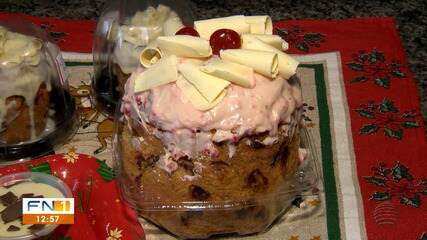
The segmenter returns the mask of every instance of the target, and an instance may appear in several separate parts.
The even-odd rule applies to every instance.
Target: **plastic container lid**
[[[120,1],[111,1],[101,15],[98,21],[93,43],[94,79],[92,83],[92,88],[96,105],[102,110],[113,116],[115,111],[115,108],[122,93],[124,85],[131,72],[135,70],[139,64],[139,55],[143,48],[149,44],[159,36],[166,35],[174,35],[181,27],[193,25],[193,14],[187,1],[183,0],[158,0],[152,1],[122,0]]]
[[[48,174],[33,172],[23,172],[19,173],[16,173],[0,177],[0,186],[8,186],[17,184],[21,182],[27,182],[40,183],[48,185],[59,191],[63,196],[65,198],[72,198],[73,196],[71,191],[69,187],[60,179]],[[47,236],[53,232],[59,225],[51,225],[45,225],[45,227],[30,234],[21,236],[11,237],[4,237],[0,236],[0,240],[27,240],[36,239]],[[31,188],[27,191],[31,194]]]
[[[73,134],[78,125],[78,114],[75,107],[74,102],[70,96],[67,75],[59,48],[52,42],[40,28],[27,21],[20,19],[0,20],[0,82],[1,86],[0,91],[0,161],[17,160],[39,156],[51,151],[53,146],[61,143]]]

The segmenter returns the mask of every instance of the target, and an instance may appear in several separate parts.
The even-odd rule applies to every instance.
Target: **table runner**
[[[407,66],[403,48],[392,17],[342,20],[300,20],[275,22],[275,32],[289,42],[290,50],[301,62],[298,73],[302,80],[306,124],[313,138],[320,160],[322,180],[318,187],[319,193],[301,200],[266,233],[244,238],[251,239],[313,239],[427,239],[427,186],[426,137],[420,114],[419,99],[412,74]],[[45,28],[63,51],[70,75],[71,90],[77,101],[81,115],[82,126],[72,140],[54,151],[59,152],[76,151],[94,155],[111,163],[111,141],[112,121],[94,110],[89,100],[89,83],[93,73],[90,53],[95,22],[84,20],[62,20],[51,18],[39,18],[18,14],[1,13],[0,18],[26,18]],[[148,239],[174,239],[152,225],[142,220]]]

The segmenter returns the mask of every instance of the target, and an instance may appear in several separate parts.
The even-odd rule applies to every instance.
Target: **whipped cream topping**
[[[153,40],[162,35],[174,35],[183,25],[176,12],[175,12],[165,5],[160,4],[155,8],[151,6],[143,11],[138,11],[123,25],[119,26],[117,46],[114,50],[114,61],[118,64],[124,73],[129,74],[137,68],[139,64],[139,56],[141,51]]]
[[[299,86],[291,86],[288,81],[280,77],[273,80],[256,73],[252,76],[255,83],[255,88],[245,88],[235,85],[230,85],[226,90],[226,96],[219,104],[207,111],[200,111],[194,108],[175,83],[166,84],[140,93],[134,94],[135,77],[145,70],[140,66],[131,76],[126,85],[125,95],[123,99],[122,111],[128,119],[134,119],[162,141],[171,157],[175,159],[185,156],[192,158],[202,155],[214,156],[219,153],[213,143],[226,141],[230,144],[235,144],[243,137],[254,134],[268,132],[268,137],[264,143],[273,144],[277,138],[279,124],[288,124],[292,122],[292,113],[303,104]],[[232,148],[229,156],[233,155]]]

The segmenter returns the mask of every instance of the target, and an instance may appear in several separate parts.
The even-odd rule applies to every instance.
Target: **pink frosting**
[[[155,128],[153,133],[162,141],[172,158],[177,159],[183,156],[195,157],[201,154],[214,156],[218,153],[213,143],[226,141],[230,144],[238,142],[242,137],[256,133],[269,132],[270,139],[277,138],[279,124],[292,122],[292,113],[303,104],[299,86],[291,86],[287,81],[280,77],[274,80],[269,79],[259,74],[254,74],[255,87],[251,89],[242,87],[232,84],[226,89],[226,96],[218,105],[205,112],[196,110],[174,82],[144,92],[135,94],[134,87],[135,76],[143,71],[142,67],[132,74],[126,85],[126,91],[123,100],[122,110],[127,118],[138,119],[140,124],[144,126],[148,123]],[[210,130],[217,130],[214,134]]]

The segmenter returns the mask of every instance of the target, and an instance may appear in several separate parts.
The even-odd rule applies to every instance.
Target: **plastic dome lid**
[[[96,105],[111,115],[114,113],[115,107],[122,94],[124,84],[132,71],[133,71],[139,66],[139,55],[143,48],[145,47],[158,37],[164,35],[174,35],[176,31],[185,26],[193,26],[193,14],[188,2],[183,0],[164,0],[148,1],[122,0],[110,3],[105,10],[98,21],[96,32],[94,38],[93,52],[94,62],[94,70],[95,74],[93,84],[93,89]]]
[[[62,68],[64,64],[58,47],[50,41],[45,32],[30,22],[19,19],[0,21],[0,82],[1,86],[0,91],[0,159],[1,163],[8,160],[17,160],[39,156],[51,151],[53,146],[62,142],[70,136],[76,130],[78,123],[78,117],[74,102],[70,97],[66,71]]]

